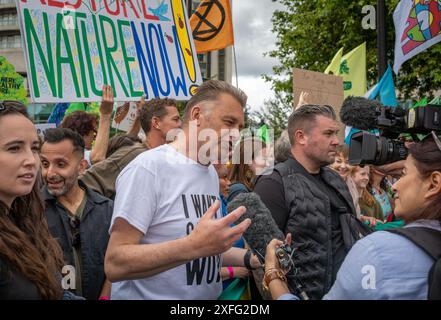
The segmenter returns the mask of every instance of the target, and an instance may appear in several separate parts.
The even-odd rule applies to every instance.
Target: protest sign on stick
[[[115,101],[137,101],[145,92],[147,99],[155,97],[167,97],[183,100],[189,99],[201,83],[202,79],[185,7],[183,0],[115,0],[47,1],[43,0],[27,1],[20,0],[18,5],[31,97],[34,102],[87,102],[100,101],[102,84],[109,84],[115,89]]]
[[[332,75],[295,68],[293,74],[294,107],[296,107],[302,93],[307,93],[307,104],[322,104],[329,105],[333,107],[338,117],[344,100],[343,81],[343,77]],[[340,132],[339,137],[343,144],[344,134],[344,126],[340,121]]]
[[[112,122],[112,127],[118,130],[121,130],[127,132],[132,128],[133,124],[136,119],[137,110],[136,103],[134,102],[127,102],[118,106],[115,113],[114,118]]]

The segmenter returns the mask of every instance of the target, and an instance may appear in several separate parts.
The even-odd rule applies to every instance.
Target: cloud
[[[278,60],[264,55],[264,53],[268,52],[276,48],[275,44],[276,38],[272,31],[272,22],[271,24],[272,13],[277,9],[281,9],[284,7],[279,3],[275,3],[269,0],[232,0],[233,23],[235,38],[235,47],[238,67],[239,87],[245,91],[249,97],[248,102],[252,110],[259,110],[263,105],[264,101],[271,98],[275,95],[271,89],[271,84],[263,81],[261,74],[272,74],[272,67],[278,64]],[[233,67],[233,75],[236,74]],[[233,83],[235,83],[234,75],[233,77]]]
[[[283,7],[278,3],[274,3],[269,0],[240,0],[238,1],[233,1],[233,22],[235,37],[235,45],[239,76],[254,76],[259,77],[263,74],[272,73],[272,67],[279,62],[275,59],[264,55],[265,52],[275,49],[275,36],[271,31],[272,27],[271,18],[274,10]]]
[[[264,104],[265,100],[272,98],[274,94],[271,88],[271,84],[266,82],[261,79],[257,77],[249,76],[239,76],[238,80],[239,86],[243,91],[247,94],[248,98],[247,104],[250,106],[252,111],[259,110]]]

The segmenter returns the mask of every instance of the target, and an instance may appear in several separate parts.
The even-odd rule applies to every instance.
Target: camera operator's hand
[[[385,175],[390,175],[394,177],[399,177],[402,175],[402,171],[404,167],[405,160],[401,160],[396,162],[380,166],[375,167],[375,169]]]
[[[376,226],[378,224],[383,224],[383,222],[382,221],[377,219],[373,217],[365,216],[360,216],[360,220],[364,222],[364,221],[368,221],[369,222],[369,226]]]
[[[280,265],[278,259],[276,255],[276,249],[280,247],[280,246],[284,244],[284,242],[277,239],[273,239],[268,245],[266,249],[265,262],[265,269],[266,271],[272,268],[280,268]],[[286,236],[285,242],[289,245],[291,244],[291,233]]]

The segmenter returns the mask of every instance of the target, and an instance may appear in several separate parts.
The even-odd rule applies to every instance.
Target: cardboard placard
[[[293,78],[294,108],[298,105],[301,93],[305,92],[309,94],[307,102],[309,104],[325,104],[333,107],[339,119],[339,115],[344,98],[343,81],[343,77],[332,75],[295,68],[293,74]],[[344,141],[344,130],[345,126],[340,122],[340,130],[339,137],[342,144]]]

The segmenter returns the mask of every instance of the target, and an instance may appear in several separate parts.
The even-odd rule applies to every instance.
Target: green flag
[[[344,91],[344,96],[346,97],[351,95],[354,96],[364,96],[367,90],[366,69],[366,43],[364,43],[359,46],[348,53],[342,57],[340,66],[339,75],[343,77]]]
[[[410,108],[411,109],[418,107],[425,106],[428,104],[427,99],[425,96],[424,98],[423,98]]]
[[[343,50],[343,46],[335,55],[331,62],[324,72],[326,74],[330,74],[339,75],[340,70],[340,66],[342,58]]]
[[[431,102],[430,100],[429,104],[437,105],[441,105],[441,97],[435,97]]]
[[[265,144],[269,144],[270,139],[267,125],[265,124],[258,129],[256,136],[262,140]]]

